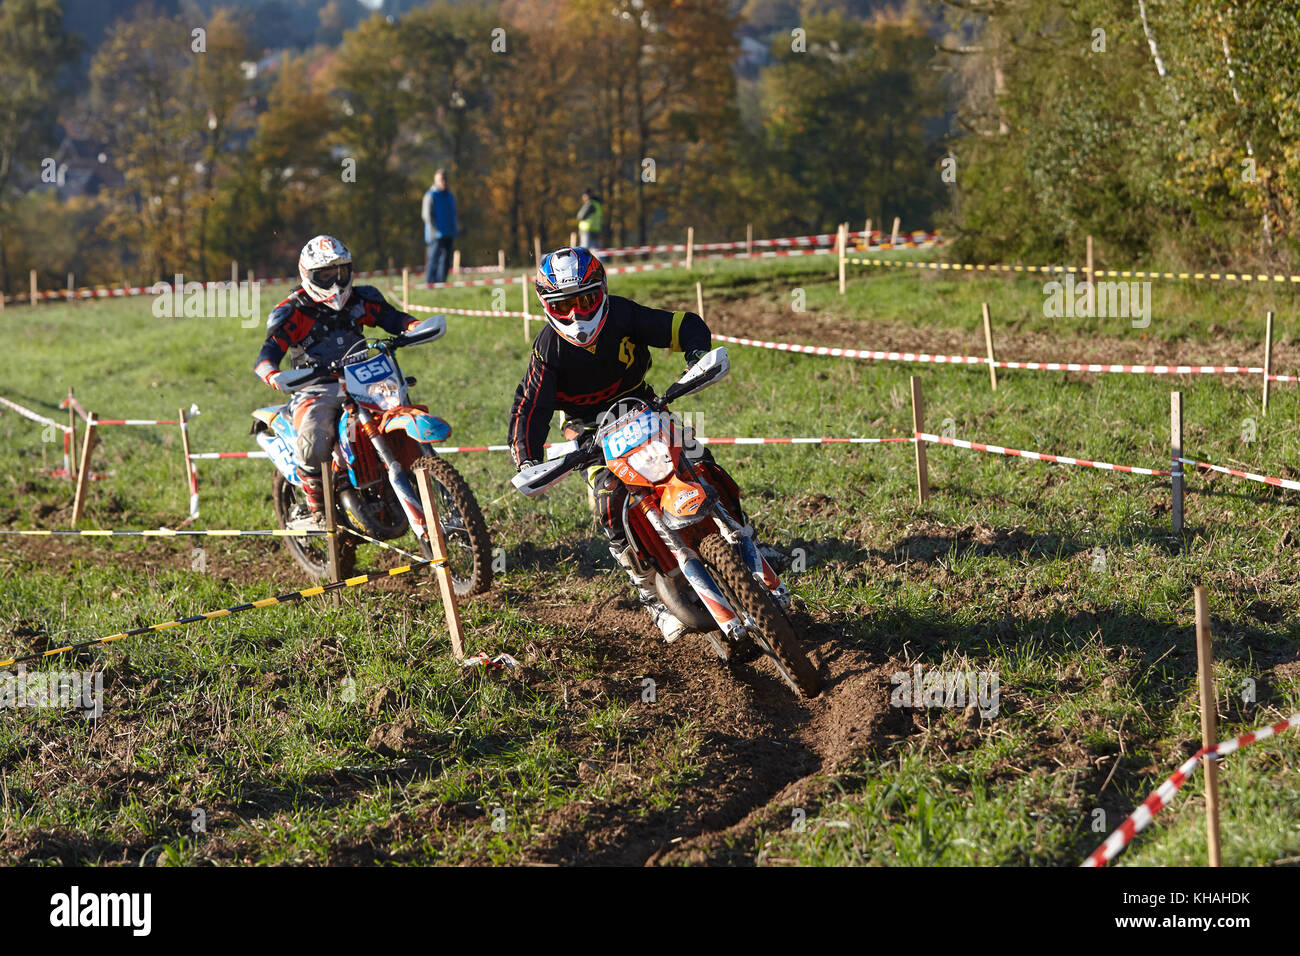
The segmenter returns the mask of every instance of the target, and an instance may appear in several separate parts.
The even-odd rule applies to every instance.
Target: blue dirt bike
[[[399,348],[431,342],[445,334],[446,318],[439,315],[389,339],[361,340],[338,362],[282,372],[277,382],[288,393],[332,378],[342,383],[344,398],[331,465],[323,479],[333,481],[336,524],[380,541],[393,542],[411,534],[424,557],[432,556],[426,522],[413,471],[426,468],[429,472],[455,590],[462,597],[487,591],[492,581],[492,545],[480,507],[464,478],[433,447],[451,434],[449,424],[408,400],[408,387],[416,381],[403,375],[394,355]],[[286,404],[256,409],[253,433],[277,469],[272,482],[273,504],[279,528],[290,528],[309,514],[293,449],[297,435]],[[315,537],[285,537],[285,544],[297,564],[316,579],[328,574],[328,554],[322,538]],[[354,567],[357,536],[344,533],[340,539],[340,572],[347,576]]]

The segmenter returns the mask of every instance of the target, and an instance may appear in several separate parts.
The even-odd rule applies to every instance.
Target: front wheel
[[[447,561],[456,595],[461,598],[485,592],[490,588],[492,579],[492,551],[491,540],[479,506],[468,484],[449,462],[435,455],[428,455],[417,459],[412,465],[412,471],[423,469],[428,471],[447,551]]]
[[[782,678],[800,695],[811,698],[821,693],[821,680],[802,648],[798,635],[788,616],[765,587],[755,579],[737,548],[728,542],[720,534],[712,533],[699,544],[698,553],[715,577],[715,581],[738,612],[749,619],[753,626],[749,633],[762,651],[772,658]]]

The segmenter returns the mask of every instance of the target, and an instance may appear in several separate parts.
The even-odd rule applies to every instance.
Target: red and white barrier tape
[[[727,445],[805,445],[828,444],[876,444],[880,443],[913,442],[912,437],[869,438],[847,437],[787,437],[764,438],[732,437],[710,438],[700,437],[696,439],[702,444]],[[480,452],[507,452],[511,446],[502,444],[477,446],[435,446],[436,453],[441,454]],[[190,454],[192,460],[208,460],[254,458],[268,458],[267,452],[209,452]],[[554,443],[547,443],[544,447],[549,448]]]
[[[1097,461],[1009,448],[968,441],[925,433],[917,432],[914,437],[925,442],[949,445],[955,447],[1048,462],[1066,464],[1105,470],[1153,476],[1169,476],[1171,472],[1134,466],[1119,465]]]
[[[949,355],[804,345],[728,336],[714,333],[713,338],[721,341],[778,351],[847,358],[939,364],[989,365],[988,357],[965,355]],[[1121,373],[1167,375],[1190,374],[1263,374],[1263,367],[1195,365],[1137,365],[1090,363],[1009,361],[997,360],[992,363],[994,367],[1011,369],[1097,373]],[[1300,376],[1270,374],[1269,380],[1289,382],[1300,381]]]
[[[0,403],[14,411],[23,417],[42,424],[56,427],[66,434],[71,431],[69,426],[56,422],[5,398],[0,397]]]
[[[412,304],[408,304],[407,311],[412,312],[431,313],[453,315],[501,317],[521,317],[528,316],[535,319],[541,319],[542,315],[513,311],[479,310],[425,306]]]
[[[1286,719],[1218,744],[1211,748],[1203,748],[1182,764],[1175,773],[1158,788],[1095,850],[1080,865],[1086,868],[1102,867],[1111,860],[1142,830],[1149,824],[1157,813],[1172,801],[1203,759],[1220,759],[1249,744],[1271,737],[1288,729],[1300,727],[1300,713]]]
[[[1240,470],[1184,458],[1177,458],[1176,462],[1200,468],[1234,476],[1286,489],[1300,491],[1300,481],[1260,475]]]
[[[925,261],[848,258],[848,263],[864,265],[904,268],[983,272],[1056,274],[1085,272],[1082,266],[1037,266],[973,263],[931,262]],[[1147,279],[1237,281],[1252,282],[1300,283],[1300,274],[1259,274],[1204,272],[1170,272],[1135,270],[1111,270],[1095,269],[1094,276],[1101,278],[1130,278]]]

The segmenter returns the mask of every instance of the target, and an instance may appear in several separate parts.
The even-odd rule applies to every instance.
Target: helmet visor
[[[560,322],[565,323],[576,321],[584,315],[595,311],[601,303],[602,295],[598,289],[546,301],[548,312]]]
[[[345,263],[314,270],[310,273],[310,278],[313,284],[323,289],[336,288],[341,288],[347,285],[352,276],[352,263]]]

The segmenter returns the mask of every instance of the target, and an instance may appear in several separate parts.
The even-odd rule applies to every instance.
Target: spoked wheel
[[[753,624],[750,636],[761,651],[771,657],[783,679],[800,695],[813,698],[821,692],[821,680],[802,648],[798,635],[788,616],[768,591],[754,578],[737,548],[715,533],[708,536],[700,544],[697,552],[714,575],[715,581],[736,610],[750,619]]]
[[[284,544],[296,563],[313,578],[322,580],[328,577],[328,551],[325,537],[284,537]],[[280,472],[275,471],[272,484],[273,504],[278,527],[285,530],[291,522],[305,517],[310,513],[302,489],[286,480]],[[355,566],[355,547],[352,537],[343,534],[340,541],[339,558],[339,573],[342,578],[350,576]]]
[[[457,598],[485,592],[490,587],[492,578],[492,553],[491,540],[478,503],[464,479],[448,461],[436,455],[428,455],[415,460],[411,470],[425,469],[429,472],[440,524],[446,544],[448,564]]]

